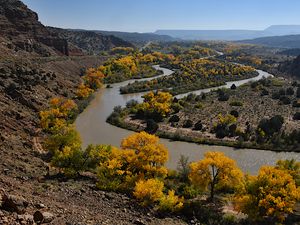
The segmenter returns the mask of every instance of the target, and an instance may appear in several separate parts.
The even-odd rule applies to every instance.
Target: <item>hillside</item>
[[[103,35],[103,34],[91,31],[70,30],[58,28],[48,27],[47,28],[52,34],[56,35],[61,38],[67,40],[69,44],[77,47],[81,49],[87,54],[97,54],[101,52],[102,51],[106,51],[111,49],[115,47],[134,47],[134,45],[116,36],[110,35]]]
[[[26,7],[20,0],[0,0],[0,49],[1,53],[0,64],[0,187],[0,224],[6,225],[19,224],[36,224],[33,220],[33,213],[39,210],[51,216],[52,224],[144,224],[146,220],[148,224],[183,224],[177,219],[170,218],[160,219],[156,217],[154,212],[146,209],[142,211],[136,202],[121,194],[100,192],[94,189],[94,177],[88,175],[80,177],[75,183],[73,179],[62,178],[56,170],[50,175],[46,175],[49,168],[46,155],[38,137],[43,135],[37,128],[39,124],[39,112],[48,106],[49,99],[56,97],[74,97],[77,87],[81,81],[80,76],[83,69],[100,65],[108,58],[96,56],[78,56],[74,57],[66,56],[75,53],[85,54],[79,47],[64,38],[52,33],[38,21],[38,15]],[[102,37],[107,41],[103,42],[102,49],[108,49],[120,43],[125,44],[115,37]],[[79,35],[84,41],[85,36]],[[93,41],[89,39],[85,42]]]
[[[253,39],[238,41],[241,43],[245,43],[262,45],[271,47],[286,48],[300,48],[300,35],[287,35],[283,36],[275,36],[265,37]]]
[[[109,31],[94,31],[105,35],[113,35],[129,42],[134,43],[140,44],[144,44],[150,41],[166,42],[173,41],[177,40],[177,39],[167,35],[162,35],[151,33],[139,33],[135,32],[133,33],[127,32]]]
[[[39,22],[37,14],[31,10],[27,8],[27,6],[18,0],[0,0],[0,40],[1,38],[0,47],[1,52],[7,53],[9,55],[28,55],[43,56],[68,55],[72,56],[77,55],[82,55],[98,53],[103,50],[108,50],[114,47],[124,46],[125,47],[133,45],[116,37],[102,35],[91,32],[74,32],[61,29],[48,28]]]

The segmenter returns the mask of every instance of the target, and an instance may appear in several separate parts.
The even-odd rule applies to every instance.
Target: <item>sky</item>
[[[259,30],[264,29],[271,25],[287,25],[300,24],[300,15],[299,17],[300,4],[300,0],[22,0],[27,6],[38,13],[40,21],[45,25],[66,28],[75,28],[97,30],[140,32],[153,32],[159,29],[245,29]]]

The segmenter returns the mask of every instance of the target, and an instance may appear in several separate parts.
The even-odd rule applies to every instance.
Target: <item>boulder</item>
[[[45,223],[49,223],[54,219],[54,215],[52,213],[46,212],[42,212],[38,210],[38,211],[35,212],[33,216],[35,222],[39,224]]]

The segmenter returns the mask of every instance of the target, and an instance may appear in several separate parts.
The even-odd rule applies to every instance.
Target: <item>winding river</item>
[[[135,81],[133,80],[127,81],[111,85],[113,88],[105,88],[100,90],[96,93],[94,98],[86,109],[78,117],[75,122],[76,128],[80,133],[84,147],[90,144],[108,144],[116,146],[119,146],[122,139],[133,133],[134,132],[119,128],[106,123],[106,119],[117,105],[125,106],[127,101],[134,99],[140,101],[143,93],[120,95],[119,88]],[[194,161],[203,158],[204,153],[208,151],[219,151],[223,152],[228,156],[236,160],[242,170],[251,174],[256,174],[259,168],[263,165],[274,165],[278,159],[293,159],[300,160],[300,153],[286,152],[277,152],[249,149],[238,149],[230,147],[220,146],[199,145],[199,144],[176,141],[169,141],[171,140],[161,138],[160,141],[169,149],[169,159],[167,163],[167,167],[174,169],[177,167],[177,163],[181,155],[185,155],[189,157],[190,161]],[[258,80],[264,77],[273,76],[270,74],[260,70],[256,71],[260,74],[256,77],[239,81],[228,82],[223,86],[228,88],[233,84],[239,86],[253,80]],[[182,97],[190,93],[194,93],[198,94],[211,91],[218,88],[208,88],[179,95],[176,97]],[[154,65],[155,68],[163,71],[162,76],[166,76],[171,75],[174,71]],[[150,80],[154,78],[139,79],[141,80]]]

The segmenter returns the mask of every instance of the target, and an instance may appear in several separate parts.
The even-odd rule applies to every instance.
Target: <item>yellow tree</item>
[[[94,90],[95,90],[101,87],[102,85],[102,81],[104,77],[104,75],[100,69],[90,68],[88,69],[87,70],[85,76],[83,78],[85,82],[85,85]]]
[[[128,165],[127,170],[131,171],[131,173],[136,174],[143,174],[147,177],[152,177],[163,176],[167,175],[167,170],[164,165],[168,158],[168,152],[165,146],[159,143],[159,137],[149,134],[145,132],[139,132],[141,133],[136,133],[124,139],[121,144],[121,148],[123,149],[123,157]]]
[[[142,201],[142,205],[146,206],[153,203],[157,202],[162,198],[164,194],[163,193],[164,183],[157,179],[154,178],[146,180],[141,180],[136,183],[133,194],[138,200]]]
[[[162,118],[160,117],[165,117],[171,110],[172,99],[172,95],[170,93],[166,92],[161,92],[159,91],[155,93],[154,92],[150,92],[146,94],[143,96],[144,100],[143,103],[142,103],[137,106],[138,110],[140,110],[146,114],[146,115],[150,116],[154,119],[160,120]]]
[[[300,186],[300,163],[293,159],[289,160],[281,160],[277,161],[276,166],[277,169],[281,169],[287,171],[294,179],[297,186]]]
[[[82,99],[85,98],[89,97],[94,91],[94,90],[90,88],[83,83],[82,83],[78,86],[77,93],[77,97]]]
[[[286,171],[269,166],[265,166],[260,169],[258,176],[248,177],[246,181],[245,189],[236,197],[236,201],[237,209],[247,214],[251,218],[255,220],[261,220],[266,217],[270,219],[276,220],[282,222],[285,220],[285,215],[292,213],[295,205],[296,201],[300,199],[300,189],[296,187],[295,182],[292,176]]]
[[[99,180],[97,184],[99,188],[109,190],[120,190],[127,191],[134,187],[136,182],[142,179],[147,179],[151,178],[164,177],[167,175],[167,170],[164,165],[168,158],[168,151],[163,145],[159,143],[159,138],[153,135],[151,135],[145,132],[136,133],[124,139],[121,145],[121,149],[112,148],[112,149],[107,161],[101,163],[98,167],[98,174]]]
[[[77,109],[77,107],[76,103],[72,100],[61,98],[52,98],[50,101],[50,107],[48,110],[42,111],[40,113],[40,119],[41,127],[45,130],[53,132],[55,132],[59,130],[63,127],[67,125],[67,120],[72,118],[75,114]]]
[[[235,188],[241,184],[243,179],[243,175],[241,171],[237,166],[234,160],[230,159],[220,152],[206,152],[204,159],[200,160],[201,161],[191,163],[190,166],[191,172],[190,170],[189,178],[193,184],[200,187],[205,189],[210,188],[210,199],[213,201],[216,188],[228,187]]]

